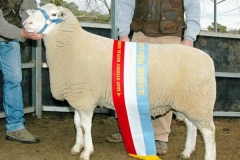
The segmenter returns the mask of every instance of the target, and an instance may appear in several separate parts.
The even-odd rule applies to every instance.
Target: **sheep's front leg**
[[[187,135],[185,144],[185,148],[183,152],[181,153],[181,157],[185,159],[191,158],[190,157],[191,153],[195,151],[196,141],[197,134],[197,130],[196,126],[185,117],[183,121],[185,122],[187,129]]]
[[[74,116],[74,120],[76,131],[76,140],[75,144],[72,148],[71,150],[71,154],[76,155],[78,155],[81,151],[83,147],[84,143],[83,137],[83,133],[81,127],[81,119],[79,113],[75,110]]]
[[[83,136],[83,151],[81,152],[80,159],[85,160],[89,160],[91,155],[92,155],[94,150],[92,140],[91,130],[92,126],[92,118],[94,110],[87,112],[82,111],[78,110],[78,112],[80,116],[81,120],[81,124]]]

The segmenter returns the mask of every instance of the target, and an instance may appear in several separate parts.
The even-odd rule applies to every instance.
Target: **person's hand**
[[[129,42],[130,40],[128,36],[122,36],[121,35],[120,40],[123,41]]]
[[[182,42],[183,45],[187,45],[188,46],[193,47],[193,42],[187,39],[184,39]]]
[[[21,37],[25,39],[39,40],[43,38],[43,34],[37,33],[35,33],[27,32],[24,28],[21,32]]]

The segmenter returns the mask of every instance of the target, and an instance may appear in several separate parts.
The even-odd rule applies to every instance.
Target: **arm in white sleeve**
[[[187,26],[186,30],[184,32],[184,39],[187,39],[193,42],[194,41],[195,41],[197,36],[199,33],[201,28],[200,21],[201,10],[200,9],[200,4],[199,0],[184,0],[184,5],[185,15],[186,17],[185,22]]]
[[[120,37],[124,35],[128,35],[130,32],[130,24],[132,23],[133,13],[134,15],[135,4],[135,0],[120,0],[118,1],[117,14],[117,25],[116,23],[118,30],[118,34]]]

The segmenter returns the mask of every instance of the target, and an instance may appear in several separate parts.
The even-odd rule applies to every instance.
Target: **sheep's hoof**
[[[91,156],[93,153],[93,151],[87,152],[85,151],[87,150],[83,150],[80,156],[80,160],[89,160]]]
[[[84,158],[80,157],[80,160],[91,160],[88,158]]]
[[[183,159],[189,159],[190,157],[190,155],[185,155],[182,153],[181,152],[180,158]]]
[[[90,160],[90,156],[92,155],[88,156],[81,154],[80,156],[80,160]]]
[[[75,152],[71,151],[71,155],[74,155],[75,156],[80,154],[80,152]]]
[[[83,146],[78,144],[75,144],[71,149],[71,153],[72,155],[76,155],[80,154],[83,148]]]
[[[72,155],[79,155],[80,154],[80,150],[78,149],[75,148],[77,147],[72,147],[71,152]]]

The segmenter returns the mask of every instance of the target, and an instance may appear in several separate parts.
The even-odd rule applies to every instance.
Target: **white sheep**
[[[43,10],[29,11],[30,17],[24,22],[24,27],[30,32],[43,32],[44,36],[43,40],[46,48],[46,52],[47,62],[49,67],[51,91],[54,98],[61,100],[66,99],[75,110],[74,121],[77,133],[75,145],[71,148],[71,153],[75,155],[80,153],[80,159],[89,160],[94,151],[91,136],[92,118],[95,106],[103,106],[107,108],[114,109],[112,97],[111,78],[113,41],[114,40],[89,33],[82,29],[77,19],[68,9],[50,4],[40,7]],[[175,112],[177,116],[186,123],[187,129],[187,136],[184,150],[181,155],[184,158],[189,158],[191,153],[195,150],[197,128],[202,133],[205,145],[205,160],[216,160],[215,127],[213,121],[213,112],[216,96],[216,86],[214,64],[212,59],[205,53],[198,49],[179,44],[167,44],[161,45],[153,44],[149,44],[149,58],[148,87],[151,116],[155,116],[162,115],[171,109]],[[49,17],[48,21],[44,16],[44,10]],[[42,30],[45,25],[46,30]]]

